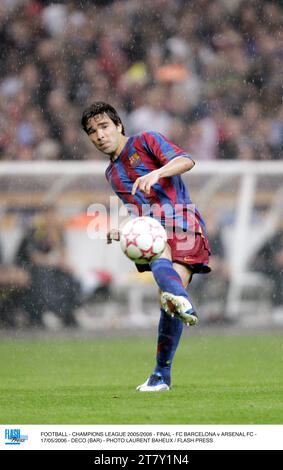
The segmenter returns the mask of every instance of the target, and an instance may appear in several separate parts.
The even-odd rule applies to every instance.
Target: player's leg
[[[165,310],[161,306],[161,312],[158,330],[158,340],[155,373],[159,373],[166,379],[168,384],[170,385],[170,378],[172,362],[181,337],[183,329],[183,322],[177,317],[173,317],[166,314]],[[191,277],[191,271],[184,266],[180,265],[174,263],[174,267],[180,276],[184,287],[187,287]],[[161,291],[159,296],[162,296]]]
[[[161,306],[160,321],[159,319],[158,334],[156,361],[156,365],[152,374],[145,383],[137,387],[137,390],[144,392],[165,391],[169,390],[171,382],[171,370],[173,359],[179,343],[183,328],[183,322],[178,318],[169,316]],[[186,287],[191,277],[191,271],[185,267],[174,263],[175,273],[178,274],[184,287]],[[163,253],[169,261],[171,258],[171,253],[170,248]]]
[[[183,323],[177,318],[168,316],[162,308],[160,310],[160,318],[158,328],[158,333],[156,357],[156,364],[152,374],[145,383],[137,387],[137,390],[142,392],[161,391],[165,391],[170,389],[171,379],[171,370],[173,359],[181,337],[183,329]]]
[[[196,324],[198,320],[189,296],[185,287],[189,279],[190,275],[188,268],[177,263],[172,264],[171,251],[169,246],[167,245],[166,249],[161,258],[159,258],[151,263],[151,270],[156,281],[162,293],[161,298],[161,304],[166,313],[173,316],[178,316],[185,324],[194,325]],[[174,309],[170,309],[170,303],[173,308]]]

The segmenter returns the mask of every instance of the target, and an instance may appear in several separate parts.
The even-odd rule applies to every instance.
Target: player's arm
[[[160,168],[156,169],[144,176],[137,178],[133,185],[132,194],[134,195],[138,189],[148,195],[152,186],[157,183],[160,178],[170,177],[182,174],[190,170],[194,167],[195,163],[191,158],[185,157],[180,156],[175,158]]]

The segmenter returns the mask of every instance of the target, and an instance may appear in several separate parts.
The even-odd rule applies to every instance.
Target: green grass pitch
[[[183,338],[175,359],[172,390],[164,393],[145,394],[135,391],[135,387],[146,379],[153,366],[155,351],[155,338],[106,338],[35,340],[4,340],[0,345],[0,424],[195,424],[283,424],[283,337],[276,335],[242,336],[190,336],[186,334]]]

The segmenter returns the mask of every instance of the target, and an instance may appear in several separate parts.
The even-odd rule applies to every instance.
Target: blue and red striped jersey
[[[165,227],[174,226],[186,231],[193,231],[197,233],[205,233],[205,224],[200,214],[192,203],[189,194],[189,189],[185,185],[180,175],[170,177],[162,178],[155,184],[152,187],[149,195],[145,195],[142,191],[138,190],[133,196],[131,193],[133,184],[137,178],[144,175],[165,165],[170,161],[178,157],[184,157],[191,158],[191,156],[182,149],[157,132],[144,132],[129,137],[125,146],[117,159],[111,161],[106,170],[106,178],[119,198],[121,199],[128,209],[129,214],[136,215],[151,216],[158,219]]]

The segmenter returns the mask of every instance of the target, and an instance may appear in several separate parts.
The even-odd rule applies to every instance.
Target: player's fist
[[[120,230],[116,229],[111,229],[107,234],[107,244],[111,244],[112,242],[112,240],[117,241],[121,240],[120,239]]]
[[[133,185],[132,190],[132,195],[134,195],[135,194],[138,189],[147,195],[151,194],[150,193],[151,187],[158,182],[159,178],[160,178],[159,173],[159,172],[155,170],[143,176],[136,179]]]

